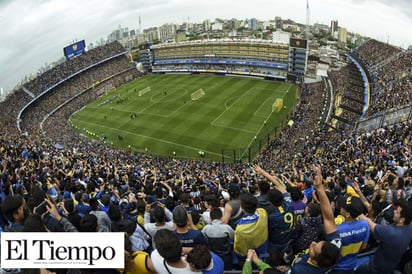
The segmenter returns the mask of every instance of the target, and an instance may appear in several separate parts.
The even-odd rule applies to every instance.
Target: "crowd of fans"
[[[337,120],[331,123],[336,129],[349,135],[354,128],[356,122],[361,118],[363,109],[365,93],[364,88],[364,84],[360,73],[356,67],[352,62],[348,61],[347,65],[336,71],[330,71],[329,76],[333,85],[334,99],[332,113],[336,116],[344,119],[340,120]]]
[[[22,130],[27,132],[32,135],[37,135],[41,134],[40,129],[40,122],[42,121],[46,114],[50,113],[58,106],[70,99],[81,94],[86,90],[87,96],[91,101],[82,102],[86,104],[91,102],[101,94],[100,80],[114,75],[114,72],[125,71],[132,73],[136,71],[135,69],[131,68],[129,60],[125,56],[121,56],[97,66],[76,77],[70,79],[53,89],[46,95],[38,99],[35,103],[30,105],[22,114],[20,126]],[[78,105],[77,109],[79,109],[84,105]],[[117,75],[115,78],[125,77]],[[76,109],[74,108],[71,113],[73,113]],[[77,104],[79,103],[77,98],[76,100]],[[121,83],[125,83],[124,79]],[[119,85],[112,85],[115,87]],[[91,88],[90,91],[86,89]]]
[[[319,124],[324,106],[326,90],[326,86],[324,81],[320,81],[312,84],[304,84],[301,91],[300,98],[293,120],[293,124],[285,128],[276,139],[271,142],[265,147],[263,152],[258,156],[257,161],[263,164],[264,168],[273,168],[278,169],[287,166],[291,166],[294,161],[303,161],[303,152],[315,152],[317,145],[313,142],[321,141],[320,135],[321,127],[313,126]],[[327,114],[323,113],[324,117]]]
[[[372,39],[361,46],[355,54],[366,67],[369,72],[371,79],[371,101],[373,102],[366,113],[366,117],[372,117],[382,114],[386,111],[403,107],[411,104],[410,93],[412,85],[412,72],[411,68],[412,58],[412,53],[409,51],[403,51],[400,49]]]
[[[254,267],[267,273],[323,273],[331,268],[333,274],[356,269],[357,273],[390,273],[396,269],[403,270],[411,266],[408,248],[412,235],[409,224],[412,218],[410,201],[411,193],[412,122],[408,122],[375,130],[359,136],[327,127],[321,122],[328,92],[324,81],[302,85],[300,101],[293,116],[294,123],[286,128],[259,155],[252,166],[242,163],[223,163],[165,158],[118,150],[76,134],[67,121],[70,115],[108,89],[118,86],[138,75],[129,70],[125,56],[108,61],[64,82],[24,111],[20,125],[27,134],[21,134],[16,127],[16,117],[20,109],[32,99],[25,91],[19,90],[9,96],[0,106],[10,114],[1,119],[0,158],[2,212],[0,226],[3,231],[76,231],[85,232],[122,231],[127,237],[125,252],[125,270],[112,270],[118,273],[219,273],[225,271],[252,273]],[[362,98],[358,86],[360,79],[353,66],[349,65],[340,73],[332,73],[330,77],[335,91],[343,97],[342,102],[356,109],[360,107],[356,102]],[[110,45],[94,52],[86,66],[81,66],[68,72],[51,72],[52,83],[47,83],[46,76],[25,87],[34,93],[39,94],[56,82],[55,76],[66,78],[76,71],[123,51],[117,46]],[[387,49],[377,58],[375,42],[370,42],[359,48],[359,54],[367,64],[380,63],[390,56]],[[374,254],[364,264],[358,257],[366,250]],[[44,124],[42,132],[39,125],[45,115],[56,110]],[[38,206],[46,198],[48,209],[40,212]],[[118,75],[94,86],[96,80],[105,78],[111,75]],[[359,116],[343,116],[349,120],[356,120]],[[371,105],[385,103],[371,100]],[[347,236],[356,234],[355,240]],[[310,253],[301,254],[306,248]],[[67,271],[56,269],[60,274]],[[343,79],[350,79],[347,85]]]
[[[361,59],[368,69],[384,61],[401,52],[401,49],[395,47],[391,45],[383,43],[374,39],[370,39],[363,44],[356,51],[357,56]]]
[[[373,83],[373,89],[372,96],[375,103],[371,107],[368,116],[379,115],[385,111],[404,107],[411,104],[410,91],[412,87],[412,70],[411,66],[412,62],[412,52],[403,52],[398,55],[396,59],[390,61],[372,71],[371,75]]]
[[[197,64],[195,59],[190,59],[187,63],[181,64],[168,65],[158,64],[153,67],[153,72],[191,72],[195,73],[211,71],[222,73],[233,74],[247,75],[256,76],[264,76],[273,77],[278,76],[282,79],[286,78],[287,71],[286,68],[282,69],[267,67],[255,67],[247,65],[240,65],[212,64]],[[270,64],[270,60],[265,60],[266,63]],[[179,58],[176,62],[182,61]],[[194,63],[196,64],[189,64]]]

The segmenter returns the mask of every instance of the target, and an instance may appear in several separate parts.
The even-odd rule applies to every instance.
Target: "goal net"
[[[283,99],[281,98],[277,98],[273,104],[272,107],[272,112],[273,112],[277,113],[281,111],[283,107]]]
[[[204,93],[203,89],[198,89],[198,90],[192,93],[191,95],[191,99],[193,100],[197,100],[201,98],[201,97],[205,95],[205,91]]]

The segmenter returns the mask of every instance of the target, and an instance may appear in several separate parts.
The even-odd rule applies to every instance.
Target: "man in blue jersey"
[[[314,195],[317,195],[320,205],[324,222],[325,240],[318,242],[312,242],[309,248],[309,253],[298,255],[292,264],[292,267],[286,272],[293,274],[303,273],[308,274],[324,274],[334,265],[338,262],[340,255],[341,241],[334,219],[333,211],[329,200],[325,191],[325,187],[323,184],[323,179],[320,166],[314,166],[314,185],[316,192]]]
[[[276,176],[272,176],[262,169],[259,165],[254,166],[256,173],[257,173],[262,175],[274,184],[275,189],[270,189],[267,195],[270,202],[274,208],[268,215],[269,243],[268,251],[270,255],[270,265],[280,265],[285,251],[292,238],[294,223],[294,209],[292,200],[290,195],[283,186]]]
[[[336,274],[340,274],[353,273],[357,263],[357,254],[366,248],[370,233],[369,224],[364,220],[357,220],[356,218],[363,213],[364,207],[362,202],[358,197],[352,196],[347,196],[340,205],[340,214],[344,217],[345,221],[337,227],[342,243],[341,256],[342,256],[338,263],[334,268],[331,273]]]
[[[355,273],[363,274],[378,273],[382,274],[391,273],[396,269],[403,256],[408,249],[410,250],[412,246],[412,226],[410,225],[412,218],[412,204],[407,202],[403,202],[394,209],[393,217],[394,225],[383,225],[374,223],[371,219],[361,214],[358,219],[366,220],[375,239],[380,242],[376,251],[369,261],[366,262],[356,269]]]
[[[173,214],[173,221],[176,226],[176,230],[173,232],[181,242],[184,252],[186,252],[188,247],[190,248],[196,245],[207,245],[207,240],[200,230],[197,230],[197,227],[194,225],[190,214],[188,214],[186,210],[183,206],[179,205],[175,207]]]

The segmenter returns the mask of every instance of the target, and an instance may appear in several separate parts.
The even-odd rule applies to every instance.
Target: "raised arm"
[[[364,195],[360,188],[358,183],[356,181],[352,183],[353,187],[359,196],[363,204],[368,211],[368,213],[369,213],[372,207],[368,200]]]
[[[261,175],[263,176],[273,183],[277,190],[278,189],[283,195],[283,193],[288,192],[286,190],[280,182],[278,177],[270,175],[269,173],[264,170],[258,165],[254,165],[253,167],[256,173]]]
[[[321,167],[318,165],[314,165],[315,176],[314,180],[314,184],[320,205],[324,223],[325,234],[329,234],[337,230],[331,205],[326,193],[325,190],[323,183],[323,178],[321,170]]]
[[[282,173],[281,175],[280,175],[286,186],[287,185],[292,187],[296,187],[296,184],[294,183]]]

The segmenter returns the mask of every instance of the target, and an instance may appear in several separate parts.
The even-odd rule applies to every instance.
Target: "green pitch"
[[[248,153],[248,147],[256,147],[256,143],[266,140],[286,117],[296,103],[298,89],[296,85],[258,79],[208,75],[169,75],[152,75],[139,78],[105,94],[73,116],[71,122],[74,128],[87,136],[114,146],[139,152],[170,157],[174,156],[183,158],[233,161],[233,152],[226,155],[227,151],[236,150],[241,157]],[[283,98],[284,109],[277,113],[272,112],[272,106],[277,98]]]

